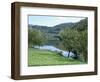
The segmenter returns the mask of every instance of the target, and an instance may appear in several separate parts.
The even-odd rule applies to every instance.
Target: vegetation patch
[[[83,62],[81,62],[81,61],[70,58],[64,57],[55,52],[44,50],[37,49],[31,48],[29,48],[29,52],[27,53],[29,53],[28,58],[28,66],[39,66],[52,65],[72,65],[70,64],[74,65],[79,64],[83,64]]]

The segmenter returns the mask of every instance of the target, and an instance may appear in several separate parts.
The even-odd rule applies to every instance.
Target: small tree
[[[34,45],[32,46],[36,45],[40,46],[41,45],[45,42],[46,38],[45,39],[44,33],[39,30],[35,29],[28,29],[28,42],[29,46],[30,46]]]

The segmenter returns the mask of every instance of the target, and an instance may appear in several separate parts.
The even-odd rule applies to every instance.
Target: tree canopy
[[[61,31],[60,32],[59,34],[62,40],[63,41],[61,41],[64,46],[64,48],[70,52],[71,51],[75,50],[78,54],[78,55],[80,58],[78,59],[82,59],[80,60],[87,62],[87,29],[86,25],[87,26],[85,22],[85,26],[84,23],[82,22],[82,27],[81,29],[81,24],[76,25],[76,27],[71,28],[67,28]],[[84,26],[83,28],[83,24]]]
[[[44,33],[39,30],[35,29],[28,29],[28,40],[29,46],[32,46],[36,45],[40,46],[41,45],[46,41],[46,39],[44,35]]]

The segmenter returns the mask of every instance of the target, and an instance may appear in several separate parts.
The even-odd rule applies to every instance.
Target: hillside
[[[59,32],[62,30],[67,29],[65,28],[75,29],[79,29],[77,30],[82,31],[86,29],[87,29],[87,19],[88,18],[84,19],[78,22],[74,23],[63,23],[56,25],[52,27],[45,26],[35,25],[29,25],[29,29],[36,29],[41,31],[45,33],[47,37],[48,41],[49,42],[45,44],[47,45],[53,45],[57,46],[58,45],[60,40],[59,36]]]

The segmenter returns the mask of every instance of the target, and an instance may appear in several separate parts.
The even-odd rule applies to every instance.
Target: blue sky
[[[54,26],[58,24],[63,23],[73,22],[74,23],[79,21],[85,18],[83,17],[68,17],[54,16],[42,16],[36,15],[38,16],[33,15],[29,15],[31,16],[28,16],[28,24],[37,25],[48,26],[52,27],[50,26]]]

